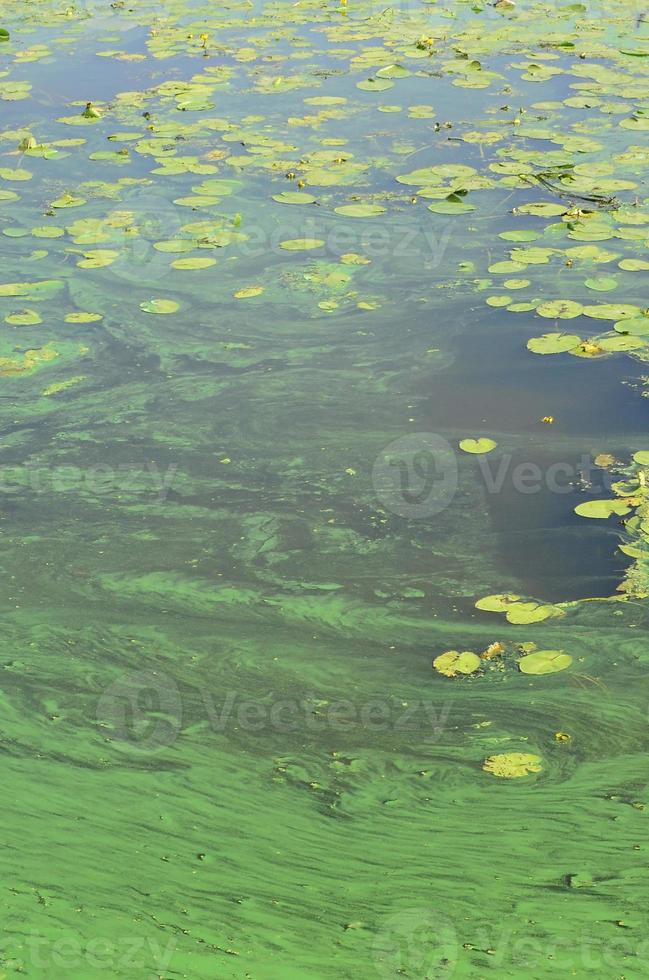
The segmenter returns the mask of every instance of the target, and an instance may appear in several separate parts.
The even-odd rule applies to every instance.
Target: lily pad
[[[140,308],[145,312],[152,314],[172,314],[178,311],[180,304],[176,301],[165,299],[153,299],[140,303]]]
[[[485,760],[482,768],[488,773],[501,778],[519,778],[542,771],[542,760],[540,756],[530,753],[513,752],[493,755]]]
[[[549,618],[556,616],[560,611],[554,605],[532,602],[519,602],[507,608],[506,617],[509,622],[513,624],[530,624],[543,621]]]
[[[385,91],[393,87],[395,83],[392,80],[383,78],[369,78],[369,79],[356,83],[357,88],[363,91],[369,91],[380,92]]]
[[[534,353],[539,354],[554,354],[566,352],[572,350],[581,343],[581,339],[578,335],[556,332],[545,334],[539,337],[531,338],[527,343],[527,348]]]
[[[386,209],[378,205],[368,204],[353,204],[336,207],[334,210],[337,214],[355,218],[362,218],[375,217],[385,213]]]
[[[628,514],[632,508],[625,500],[619,499],[607,499],[602,500],[590,500],[576,506],[575,513],[580,516],[589,518],[600,519],[608,519],[613,515],[622,516]]]
[[[315,250],[323,247],[325,244],[324,240],[316,239],[297,239],[293,240],[286,240],[280,243],[280,247],[285,250],[292,251],[300,251]]]
[[[459,448],[463,451],[470,454],[485,454],[491,451],[497,447],[497,442],[487,437],[471,438],[464,439],[459,442]]]
[[[287,191],[274,195],[273,196],[273,200],[278,203],[297,205],[304,205],[313,204],[316,202],[316,198],[312,195],[306,192],[296,191]]]
[[[553,673],[561,671],[569,667],[572,662],[572,657],[560,650],[539,650],[521,658],[518,661],[519,670],[523,673],[527,674],[540,675]]]
[[[569,319],[579,317],[583,312],[583,305],[577,302],[568,300],[555,300],[541,303],[537,308],[537,313],[541,316],[547,318],[556,318]]]
[[[486,611],[499,612],[504,612],[513,604],[521,601],[522,597],[516,594],[507,593],[496,594],[483,597],[475,603],[476,608]]]
[[[433,664],[434,669],[439,673],[449,677],[454,677],[460,674],[465,675],[472,674],[481,667],[481,658],[474,653],[469,651],[462,652],[454,651],[447,651],[434,659]]]
[[[36,325],[42,323],[42,319],[37,311],[29,309],[25,309],[20,311],[12,313],[5,317],[5,322],[12,325]]]

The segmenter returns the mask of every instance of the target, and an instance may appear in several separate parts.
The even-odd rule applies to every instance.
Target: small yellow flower
[[[555,740],[558,742],[571,742],[571,737],[569,734],[562,732],[556,732],[554,735]]]
[[[553,424],[555,420],[553,416],[544,416],[541,421],[546,424]]]

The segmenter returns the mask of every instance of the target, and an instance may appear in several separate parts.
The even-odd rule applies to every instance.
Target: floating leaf
[[[641,337],[649,334],[649,317],[635,317],[618,321],[614,325],[614,330],[620,333],[632,336],[637,336]]]
[[[410,70],[399,64],[393,64],[380,68],[376,73],[376,75],[381,78],[395,78],[408,77],[413,74]]]
[[[525,214],[544,217],[558,216],[564,214],[568,208],[564,205],[550,202],[536,202],[519,206],[515,209],[515,213],[520,214]]]
[[[349,217],[360,218],[374,217],[384,214],[386,209],[378,205],[368,204],[353,204],[335,207],[335,213]]]
[[[617,281],[611,277],[600,276],[586,279],[584,283],[587,288],[598,291],[611,291],[617,288]]]
[[[189,270],[195,270],[204,269],[216,265],[217,260],[213,258],[189,257],[174,260],[171,264],[172,267],[176,269]]]
[[[645,271],[649,270],[649,261],[640,259],[624,259],[619,262],[619,268],[625,271]]]
[[[563,670],[570,666],[572,662],[572,657],[560,650],[540,650],[518,659],[518,665],[519,669],[522,673],[535,675],[540,675],[558,672]]]
[[[323,247],[325,244],[324,240],[316,239],[297,239],[293,240],[287,240],[280,243],[280,248],[291,251],[314,250]]]
[[[642,312],[639,307],[628,304],[599,304],[601,305],[583,306],[583,314],[592,318],[612,320],[619,320],[636,317]]]
[[[501,778],[519,778],[542,771],[542,760],[540,756],[530,753],[513,752],[493,755],[487,758],[483,764],[483,770]]]
[[[601,350],[609,352],[621,352],[639,349],[646,346],[647,342],[640,337],[625,335],[614,336],[601,338],[597,342]]]
[[[88,323],[101,321],[103,318],[101,314],[83,311],[76,311],[67,314],[64,319],[68,323]]]
[[[478,438],[468,438],[464,439],[459,442],[459,448],[465,452],[471,454],[485,454],[491,451],[497,447],[497,442],[487,437],[482,437]]]
[[[583,305],[574,301],[564,300],[545,301],[537,307],[537,313],[541,316],[547,318],[559,318],[570,319],[580,316],[583,312]]]
[[[554,354],[566,352],[572,350],[581,343],[581,339],[578,335],[556,332],[545,334],[540,337],[531,338],[527,343],[527,348],[531,351],[537,354]]]
[[[273,196],[273,200],[278,203],[297,205],[315,204],[316,198],[309,193],[298,191],[286,191]]]
[[[251,286],[240,289],[233,294],[235,298],[240,299],[252,298],[261,295],[265,291],[263,286]]]
[[[518,595],[509,593],[503,594],[496,594],[483,597],[475,603],[476,608],[486,611],[501,612],[505,612],[511,605],[520,601],[522,597]]]
[[[42,323],[42,319],[36,310],[25,309],[18,312],[10,314],[5,317],[5,322],[12,325],[36,325]]]
[[[595,500],[587,501],[575,507],[575,513],[582,517],[598,519],[608,519],[613,515],[622,516],[628,514],[632,508],[626,501],[618,499],[612,499],[608,500]]]
[[[369,78],[369,79],[356,83],[357,88],[363,91],[370,91],[381,92],[389,89],[394,86],[394,82],[388,79],[376,78]]]
[[[481,658],[474,653],[469,651],[462,652],[454,651],[447,651],[434,659],[433,664],[434,669],[439,673],[449,677],[454,677],[460,674],[465,675],[472,674],[481,667]]]
[[[507,620],[513,624],[530,624],[543,621],[557,615],[561,612],[554,605],[531,602],[521,602],[512,605],[507,609],[506,616]]]
[[[428,210],[434,213],[453,215],[466,213],[475,210],[474,206],[466,203],[462,198],[457,195],[450,195],[444,200],[428,206]],[[516,269],[512,268],[511,271],[519,271],[518,265]],[[520,269],[525,268],[521,264]]]
[[[179,309],[179,305],[176,301],[163,299],[151,299],[151,300],[140,303],[140,308],[145,312],[152,314],[170,314],[174,313]]]

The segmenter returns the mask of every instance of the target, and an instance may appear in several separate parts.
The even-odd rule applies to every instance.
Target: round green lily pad
[[[378,205],[368,204],[352,204],[337,207],[334,209],[335,213],[349,217],[360,218],[374,217],[385,213],[385,208]]]
[[[145,312],[153,314],[170,314],[174,313],[179,309],[179,305],[176,301],[163,299],[151,299],[151,300],[140,303],[140,308]]]
[[[527,674],[540,675],[558,672],[563,670],[570,666],[572,662],[572,657],[560,650],[539,650],[521,658],[518,661],[519,670],[523,673]]]
[[[542,621],[556,615],[558,611],[553,605],[533,602],[522,602],[511,605],[506,612],[506,617],[509,623],[523,625]]]
[[[621,499],[607,499],[603,500],[590,500],[576,506],[575,513],[580,516],[589,518],[600,519],[607,519],[613,515],[623,516],[629,513],[632,509],[630,505]]]
[[[285,250],[292,251],[313,250],[323,247],[325,244],[324,240],[316,239],[296,239],[294,240],[287,240],[280,243],[280,247]]]
[[[36,325],[42,323],[42,319],[36,310],[29,309],[23,309],[23,310],[12,313],[5,317],[5,322],[12,325]]]
[[[504,594],[496,594],[483,597],[476,601],[475,608],[485,611],[498,612],[505,612],[511,605],[520,601],[522,597],[516,594],[506,593]]]
[[[304,205],[316,203],[316,198],[312,195],[306,192],[296,191],[285,191],[273,196],[273,200],[278,203],[297,205]]]
[[[534,353],[543,355],[561,353],[569,351],[577,347],[581,342],[581,338],[577,335],[564,333],[554,332],[530,339],[527,343],[527,348]]]
[[[580,316],[583,312],[583,308],[582,304],[568,300],[545,301],[537,307],[537,313],[541,316],[547,318],[561,318],[568,319]]]
[[[618,285],[617,281],[612,277],[600,276],[602,277],[592,277],[585,280],[583,285],[592,290],[605,292],[615,290]]]
[[[487,437],[483,437],[474,439],[470,438],[464,439],[459,442],[459,448],[465,452],[471,454],[485,454],[491,451],[497,447],[497,442]]]

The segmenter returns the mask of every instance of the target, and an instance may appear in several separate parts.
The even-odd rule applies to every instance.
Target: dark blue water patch
[[[610,489],[611,476],[582,456],[563,454],[559,460],[556,453],[526,453],[521,451],[506,458],[507,466],[499,469],[497,459],[492,462],[490,470],[503,476],[502,485],[487,494],[490,517],[497,532],[502,568],[521,582],[521,592],[550,601],[559,601],[613,595],[631,561],[617,549],[624,535],[623,520],[615,515],[607,520],[582,518],[575,513],[575,507],[586,500],[611,498],[614,494]]]
[[[528,338],[557,328],[552,320],[535,319],[531,324],[507,313],[487,308],[466,321],[461,333],[454,335],[452,345],[457,357],[447,371],[430,379],[429,391],[419,391],[424,399],[420,409],[434,428],[466,428],[469,434],[501,432],[538,434],[544,430],[542,419],[549,416],[554,419],[552,434],[584,437],[584,451],[589,451],[596,445],[598,451],[604,451],[607,440],[623,433],[628,437],[638,434],[645,437],[649,426],[648,402],[637,391],[642,385],[643,365],[624,354],[595,359],[579,358],[569,354],[533,355],[526,347]]]
[[[475,459],[484,485],[490,516],[498,537],[502,569],[518,579],[520,592],[553,601],[612,595],[630,562],[616,549],[624,530],[619,518],[592,521],[575,515],[574,508],[585,500],[614,497],[611,475],[593,465],[594,456],[604,451],[626,461],[634,449],[645,447],[648,427],[647,400],[641,397],[642,365],[623,354],[590,361],[568,355],[533,355],[525,347],[530,331],[507,319],[508,314],[479,313],[451,339],[456,358],[442,372],[428,378],[417,409],[417,425],[422,431],[463,433],[467,437],[489,436],[498,440],[498,451]]]

